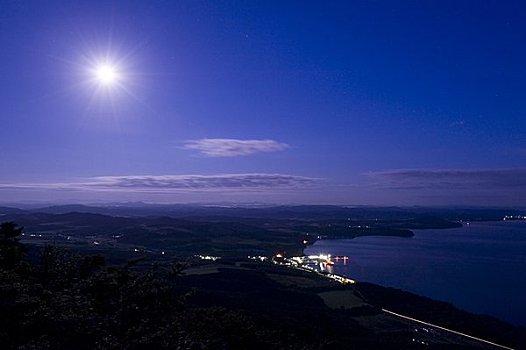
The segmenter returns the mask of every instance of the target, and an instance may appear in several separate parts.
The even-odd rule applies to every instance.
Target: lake
[[[503,221],[501,222],[473,222],[460,228],[432,230],[414,230],[415,236],[410,238],[376,236],[342,240],[320,240],[305,250],[306,255],[323,253],[350,256],[345,266],[341,260],[331,267],[334,272],[362,281],[366,281],[409,291],[435,299],[449,302],[462,309],[475,313],[491,315],[516,325],[526,326],[526,221]]]

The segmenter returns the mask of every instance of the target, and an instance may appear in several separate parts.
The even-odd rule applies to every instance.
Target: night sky
[[[50,1],[6,1],[0,3],[0,202],[109,202],[138,201],[168,203],[204,202],[253,202],[286,204],[526,206],[526,4],[522,1]]]

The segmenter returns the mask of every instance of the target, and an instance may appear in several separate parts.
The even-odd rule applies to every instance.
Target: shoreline
[[[336,265],[333,271],[360,280],[408,291],[434,299],[451,303],[469,312],[489,315],[519,327],[526,327],[526,320],[521,316],[525,306],[519,294],[521,283],[514,274],[506,273],[501,275],[499,271],[516,271],[520,274],[524,267],[520,251],[524,241],[520,240],[515,244],[509,243],[512,238],[523,231],[522,224],[517,225],[518,221],[511,222],[495,221],[478,221],[454,231],[446,230],[415,232],[418,239],[405,242],[382,238],[353,241],[345,239],[340,243],[325,240],[320,248],[307,247],[303,253],[312,254],[319,251],[327,254],[351,256],[347,267]],[[503,246],[496,251],[494,242],[513,246],[513,250],[509,251]],[[503,237],[500,233],[501,227],[507,233]],[[489,285],[485,281],[492,281]]]

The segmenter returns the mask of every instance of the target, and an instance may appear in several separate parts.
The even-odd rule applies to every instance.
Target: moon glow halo
[[[105,86],[111,86],[115,84],[119,80],[119,76],[117,71],[115,67],[109,64],[102,64],[98,66],[94,69],[95,77],[99,84]]]

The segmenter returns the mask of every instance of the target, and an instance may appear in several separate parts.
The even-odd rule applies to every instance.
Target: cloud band
[[[260,140],[247,140],[218,138],[206,138],[204,139],[187,141],[184,145],[182,149],[196,150],[203,155],[210,157],[225,157],[244,156],[256,153],[265,152],[272,152],[281,151],[289,148],[289,145],[268,139]]]
[[[526,169],[518,168],[511,169],[481,169],[477,170],[455,169],[404,169],[376,172],[371,172],[366,174],[376,187],[391,189],[411,189],[434,190],[454,189],[463,190],[485,190],[489,191],[502,190],[519,190],[524,192],[526,188]]]
[[[208,175],[169,175],[123,176],[107,176],[91,178],[81,182],[42,184],[0,184],[0,189],[28,189],[51,190],[103,190],[129,192],[181,192],[204,191],[252,191],[276,189],[294,189],[315,184],[319,179],[300,176],[281,174],[251,173],[253,174],[230,174]]]

